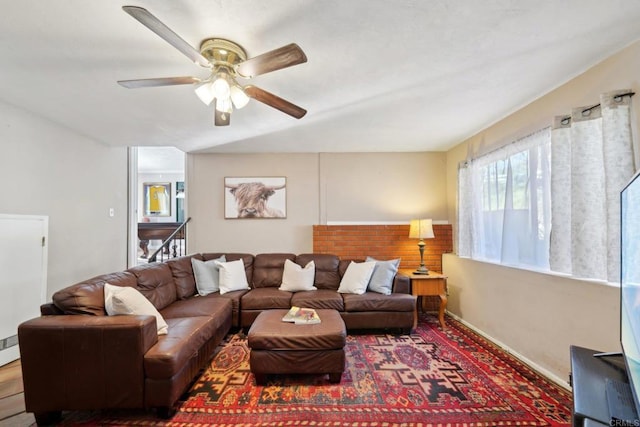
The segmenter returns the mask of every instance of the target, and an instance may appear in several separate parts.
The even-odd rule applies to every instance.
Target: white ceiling
[[[0,0],[0,99],[33,112],[101,142],[112,145],[176,146],[185,151],[248,152],[443,151],[523,106],[640,38],[640,0],[293,0],[138,0],[134,1],[42,0]],[[309,62],[254,78],[250,82],[309,110],[300,121],[256,101],[233,113],[230,127],[213,127],[211,109],[200,102],[189,85],[129,90],[117,85],[116,80],[191,75],[204,78],[208,74],[120,8],[128,4],[145,7],[196,49],[202,39],[214,37],[228,38],[244,46],[250,58],[295,41],[305,51]]]

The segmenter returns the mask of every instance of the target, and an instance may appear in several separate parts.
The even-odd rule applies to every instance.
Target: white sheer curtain
[[[635,171],[631,127],[630,96],[619,96],[630,91],[626,90],[608,93],[601,96],[600,106],[575,108],[570,116],[556,118],[552,132],[552,231],[550,243],[549,262],[552,270],[569,274],[575,277],[619,282],[619,224],[620,216],[619,193]]]
[[[550,129],[544,129],[501,148],[464,163],[459,167],[458,234],[458,255],[513,265],[531,266],[548,269],[548,252],[550,221],[550,164]]]

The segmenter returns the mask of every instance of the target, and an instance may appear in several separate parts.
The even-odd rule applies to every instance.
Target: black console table
[[[605,390],[605,383],[607,378],[623,381],[627,381],[622,359],[614,361],[615,357],[604,358],[594,357],[594,355],[601,352],[576,346],[570,346],[571,364],[571,380],[573,392],[573,427],[598,427],[602,425],[610,426],[610,419]]]

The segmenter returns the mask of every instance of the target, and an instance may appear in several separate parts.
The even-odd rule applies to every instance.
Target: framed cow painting
[[[224,183],[225,205],[225,219],[273,218],[286,218],[286,177],[224,177]]]

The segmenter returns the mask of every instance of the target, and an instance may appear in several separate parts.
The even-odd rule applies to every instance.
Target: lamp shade
[[[409,238],[419,239],[434,238],[435,236],[433,230],[432,223],[432,219],[414,219],[416,220],[411,220],[410,225]]]
[[[246,106],[250,99],[238,85],[233,85],[230,89],[230,95],[234,105],[238,109],[242,108]]]
[[[215,98],[220,99],[227,100],[230,96],[230,87],[226,74],[221,72],[222,73],[218,73],[211,86],[212,90],[214,94]]]
[[[207,105],[210,105],[213,100],[215,96],[212,89],[211,83],[210,81],[206,81],[202,83],[195,87],[195,92],[201,101]]]

